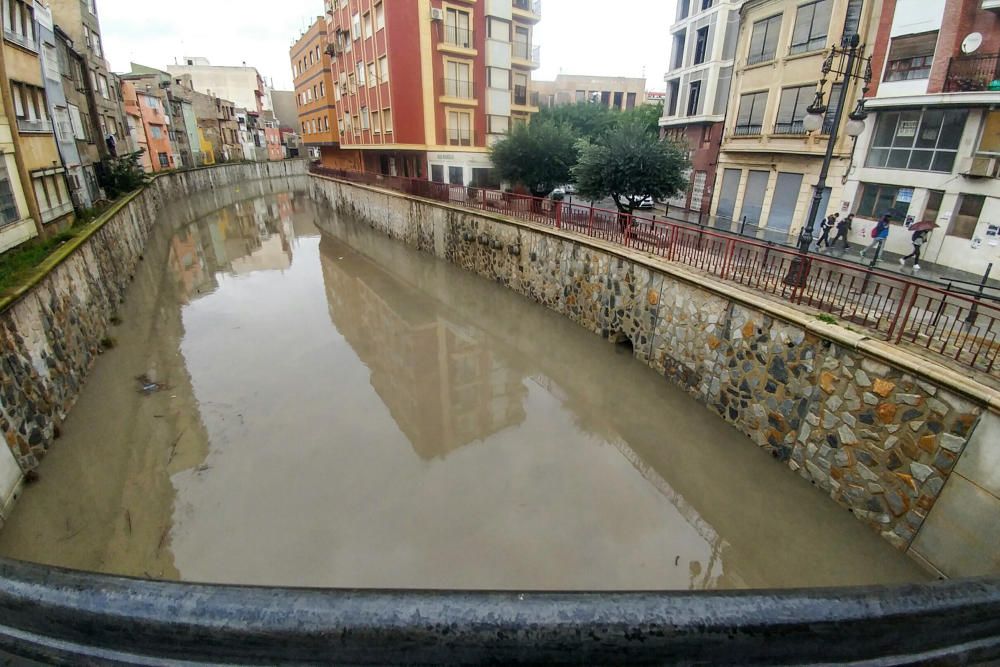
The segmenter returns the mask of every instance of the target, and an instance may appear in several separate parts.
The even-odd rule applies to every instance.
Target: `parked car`
[[[632,195],[630,198],[634,200],[639,198],[639,202],[636,208],[643,209],[650,209],[654,208],[655,204],[654,199],[650,196],[642,196],[641,200],[638,195]]]
[[[574,184],[570,183],[568,184],[561,185],[556,189],[561,189],[565,194],[572,195],[576,194],[576,188]]]

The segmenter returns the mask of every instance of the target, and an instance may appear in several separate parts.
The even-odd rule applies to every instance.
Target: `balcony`
[[[790,122],[777,122],[774,127],[773,134],[778,135],[802,135],[806,134],[802,121],[794,121]]]
[[[443,45],[459,49],[474,49],[474,36],[472,30],[446,24],[444,27],[444,36],[442,42]]]
[[[733,136],[745,137],[756,136],[760,136],[762,131],[762,125],[758,124],[746,124],[742,125],[736,125],[733,129]]]
[[[540,47],[531,45],[523,42],[514,42],[512,45],[512,65],[515,67],[525,67],[531,69],[537,69],[540,65]]]
[[[22,133],[52,133],[52,126],[50,120],[32,119],[18,118],[17,123],[18,131]]]
[[[516,106],[523,106],[538,107],[539,99],[539,95],[537,91],[528,91],[527,86],[521,85],[515,85],[513,91],[512,104]]]
[[[444,78],[443,85],[444,96],[449,98],[465,100],[473,100],[474,96],[473,85],[471,81],[464,79],[456,79]]]
[[[514,18],[523,20],[534,23],[541,19],[541,0],[513,0],[512,13]]]
[[[455,128],[447,130],[448,140],[448,145],[455,146],[472,146],[473,133],[470,130],[454,129]]]
[[[1000,54],[988,54],[953,57],[950,61],[944,84],[943,91],[950,92],[1000,91]]]

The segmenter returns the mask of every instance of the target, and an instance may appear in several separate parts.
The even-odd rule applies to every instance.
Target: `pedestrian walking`
[[[848,239],[849,233],[851,230],[854,216],[853,212],[837,222],[836,227],[836,234],[829,245],[835,246],[838,240],[842,240],[844,249],[848,249]]]
[[[816,241],[817,249],[824,245],[828,248],[831,244],[829,234],[834,227],[839,214],[832,214],[824,219],[821,224],[821,234],[818,240]]]
[[[907,260],[914,259],[913,267],[914,271],[919,271],[921,268],[919,264],[921,249],[927,240],[930,230],[928,229],[920,229],[912,233],[911,241],[913,248],[913,252],[899,260],[901,266],[905,266]]]
[[[879,258],[885,242],[889,235],[890,215],[886,213],[876,225],[872,232],[873,241],[870,245],[860,252],[861,257],[866,257],[866,253],[870,250],[875,249],[875,261]]]

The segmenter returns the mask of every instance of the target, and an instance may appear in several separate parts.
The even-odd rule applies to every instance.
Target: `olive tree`
[[[631,214],[647,196],[657,199],[670,198],[685,190],[688,184],[684,173],[689,164],[685,151],[675,143],[659,139],[643,122],[630,122],[593,141],[581,140],[578,145],[578,162],[572,171],[578,191],[581,195],[593,200],[612,197],[620,213]]]
[[[528,124],[514,128],[508,136],[493,146],[490,154],[496,174],[503,180],[524,185],[536,197],[546,196],[558,185],[568,181],[571,169],[576,162],[577,153],[576,138],[572,130],[566,125],[547,120],[536,120]]]

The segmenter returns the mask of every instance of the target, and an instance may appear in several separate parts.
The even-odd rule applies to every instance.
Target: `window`
[[[378,80],[377,75],[376,67],[376,63],[373,61],[368,63],[367,67],[368,85],[371,86],[375,86]]]
[[[472,145],[472,117],[469,112],[455,111],[448,111],[448,145],[468,146]]]
[[[580,103],[586,102],[586,90],[576,90],[575,93],[575,102],[579,104]]]
[[[764,91],[756,93],[745,94],[741,96],[734,132],[735,136],[744,136],[759,135],[762,129],[764,114],[767,101],[768,93]]]
[[[431,166],[431,179],[433,182],[444,183],[444,165],[435,164]]]
[[[325,83],[320,81],[319,86],[319,97],[324,99],[325,95]]]
[[[446,61],[445,95],[451,97],[468,99],[472,98],[471,73],[471,68],[469,63],[453,61]]]
[[[815,86],[802,86],[782,89],[774,131],[775,134],[805,134],[803,123],[807,108],[813,100],[815,92]]]
[[[364,35],[366,39],[373,37],[374,33],[372,16],[370,12],[366,12],[363,17]]]
[[[697,30],[696,34],[696,38],[694,58],[694,64],[701,64],[705,62],[707,53],[709,28],[707,26]]]
[[[748,65],[769,61],[774,59],[776,55],[778,40],[780,32],[782,16],[777,15],[755,22],[753,26],[750,41],[750,50],[747,61]]]
[[[383,120],[383,124],[384,132],[389,133],[393,132],[392,117],[390,108],[384,108],[382,114]]]
[[[909,35],[892,39],[888,54],[884,81],[895,81],[925,79],[929,77],[938,35],[938,31],[933,31],[915,35]]]
[[[96,16],[97,13],[95,0],[88,0],[87,5],[88,3],[88,9],[91,14]]]
[[[799,6],[793,28],[792,39],[789,52],[793,54],[822,49],[825,45],[831,17],[831,8],[832,0],[818,0],[813,2]]]
[[[98,75],[98,85],[101,95],[106,99],[110,99],[110,95],[107,78],[103,75]]]
[[[92,46],[95,56],[99,57],[103,57],[103,53],[100,35],[94,31],[92,34]]]
[[[509,21],[505,21],[491,16],[487,18],[487,34],[488,38],[505,42],[511,41],[511,25]]]
[[[831,134],[833,127],[834,121],[838,112],[840,96],[843,83],[832,84],[829,95],[827,98],[828,102],[823,125],[821,129],[821,133],[827,135]]]
[[[487,80],[489,88],[501,90],[510,90],[510,70],[493,67],[487,67]]]
[[[361,88],[365,86],[365,66],[364,62],[358,61],[356,65],[355,73],[358,84]]]
[[[146,102],[146,106],[152,109],[158,109],[159,107],[157,99],[153,97],[147,96],[143,96]]]
[[[0,224],[11,224],[18,221],[20,217],[7,168],[6,159],[0,159]]]
[[[160,168],[169,168],[169,158],[167,152],[158,152],[158,156],[159,164]]]
[[[528,85],[528,76],[522,73],[515,73],[513,79],[513,104],[523,106],[527,105],[528,101],[527,91]]]
[[[865,166],[869,167],[941,172],[947,173],[952,171],[967,116],[967,110],[924,109],[920,110],[880,113]]]
[[[51,80],[57,81],[61,81],[61,69],[59,65],[59,59],[55,46],[43,42],[41,52],[44,75]]]
[[[365,130],[370,129],[370,116],[367,107],[362,107],[360,111],[360,125],[361,129]]]
[[[384,6],[382,2],[375,5],[375,29],[376,31],[384,29],[385,25]]]
[[[356,78],[354,73],[350,73],[348,76],[348,89],[350,93],[356,93],[357,91]]]
[[[849,47],[854,35],[859,33],[862,12],[864,0],[848,0],[845,16],[845,21],[844,32],[841,39],[841,45],[844,47]]]
[[[672,56],[671,69],[677,69],[683,66],[686,42],[686,31],[681,31],[674,34],[672,41]]]
[[[713,4],[713,0],[702,0],[701,4],[701,8],[702,10],[706,10],[711,8]]]
[[[29,48],[35,51],[35,37],[33,7],[20,0],[3,0],[4,27],[5,35],[16,43]]]
[[[886,214],[890,214],[892,222],[901,224],[907,216],[913,193],[913,188],[902,188],[894,186],[868,183],[862,183],[860,199],[855,212],[857,216],[872,219],[879,219]]]
[[[973,239],[985,202],[985,195],[960,194],[957,214],[953,216],[946,235],[969,239]]]
[[[318,94],[317,96],[318,91],[317,86],[313,85],[311,89],[311,99],[319,99]]]
[[[677,16],[678,20],[682,20],[688,17],[690,13],[690,0],[678,0],[678,11]]]
[[[531,56],[530,37],[530,33],[527,28],[515,27],[514,32],[512,46],[512,57],[527,61]]]
[[[487,132],[490,134],[508,134],[510,130],[510,118],[506,116],[489,115],[487,118]]]
[[[675,116],[677,113],[679,101],[679,88],[680,82],[678,78],[667,82],[667,89],[666,93],[667,97],[666,112],[666,116]]]
[[[464,168],[460,166],[448,166],[449,180],[449,184],[456,185],[464,185]]]
[[[383,56],[379,58],[379,67],[380,79],[382,83],[388,82],[389,78],[389,69],[387,56]]]
[[[371,119],[372,131],[376,134],[380,134],[381,132],[380,112],[376,110],[371,112]]]
[[[341,117],[337,122],[338,128],[338,132],[339,136],[343,136],[345,133],[345,125],[344,121]]]
[[[152,138],[157,139],[162,139],[163,135],[161,127],[156,125],[150,126]]]
[[[52,132],[47,110],[47,101],[44,89],[39,87],[19,82],[11,81],[11,88],[18,128],[22,132]]]
[[[468,12],[450,8],[445,11],[445,23],[444,27],[445,33],[444,41],[449,44],[465,48],[472,48],[472,40],[470,28],[470,15]]]
[[[70,202],[63,173],[54,173],[37,172],[31,175],[33,187],[42,216],[42,221],[46,223],[54,220],[72,210],[72,206]]]
[[[687,108],[687,116],[693,116],[698,115],[700,108],[700,103],[701,81],[695,81],[690,84]]]
[[[936,190],[928,190],[928,196],[923,215],[922,220],[934,222],[938,219],[943,201],[944,192]]]
[[[361,19],[359,14],[355,13],[352,17],[352,36],[355,41],[361,38]]]

